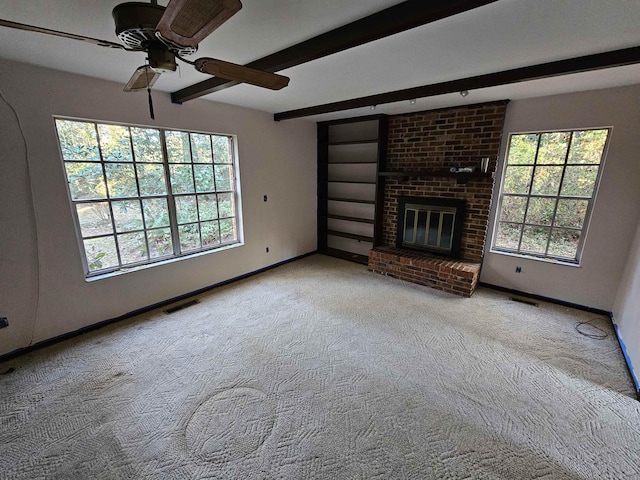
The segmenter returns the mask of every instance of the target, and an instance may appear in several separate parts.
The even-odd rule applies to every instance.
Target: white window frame
[[[509,133],[505,151],[499,187],[498,201],[496,207],[491,243],[490,253],[512,256],[569,266],[580,266],[581,259],[589,228],[591,218],[597,195],[613,130],[612,126],[570,128],[514,132]],[[511,138],[518,135],[539,135],[553,133],[568,133],[583,132],[593,130],[608,130],[607,138],[604,145],[594,185],[593,193],[588,199],[588,203],[583,224],[581,230],[575,258],[571,258],[546,254],[542,254],[496,246],[499,229],[503,203],[505,196],[517,196],[504,193],[504,183],[506,178]],[[538,197],[553,198],[573,198],[569,196],[560,195],[562,185],[560,185],[556,196],[546,196],[531,194],[531,185],[528,194],[516,195],[526,197],[528,206],[529,199]],[[567,165],[566,160],[561,164],[563,168],[561,180],[564,176]],[[535,163],[531,178],[533,183],[537,163]],[[555,211],[552,223],[548,228],[553,228],[556,217]],[[538,142],[535,162],[537,162],[537,155],[540,147]],[[525,217],[521,225],[527,225]],[[567,157],[570,150],[570,140],[567,152]],[[523,239],[521,234],[519,248]],[[580,199],[587,200],[585,196]],[[550,239],[547,243],[548,250]]]
[[[62,167],[68,197],[75,226],[78,243],[86,280],[90,281],[154,266],[244,245],[240,177],[237,140],[237,135],[194,130],[171,128],[61,116],[54,116],[53,120]],[[89,200],[73,200],[66,167],[70,161],[64,159],[56,122],[57,120],[88,123],[94,124],[97,132],[98,125],[103,125],[147,129],[159,131],[162,153],[162,161],[166,190],[166,194],[154,195],[141,195],[139,190],[137,196],[125,197],[124,201],[130,198],[140,200],[158,198],[166,198],[170,224],[173,252],[167,255],[151,258],[147,247],[147,259],[123,264],[118,250],[118,259],[119,265],[91,271],[84,245],[84,239],[92,237],[83,237],[80,220],[75,205],[92,202]],[[236,239],[182,252],[179,239],[175,197],[190,195],[173,192],[169,170],[169,166],[177,163],[169,163],[166,140],[166,132],[181,132],[189,134],[198,134],[227,137],[230,141],[229,152],[232,157],[231,166],[232,172],[231,185],[232,189],[213,193],[232,193],[234,214],[231,218],[235,219]],[[109,208],[112,213],[112,202],[123,201],[122,197],[112,197],[107,189],[107,198],[94,200],[97,202],[109,202]],[[100,146],[100,160],[92,162],[101,165],[105,173],[105,164],[114,163],[105,160]],[[133,146],[133,140],[131,140],[132,166],[143,162],[136,162]],[[148,228],[143,218],[143,226],[140,231],[146,233],[154,228]],[[180,165],[197,165],[191,155],[191,163],[187,162]],[[139,177],[136,168],[136,184],[139,184]],[[211,163],[215,165],[229,165],[229,163]],[[111,221],[115,228],[115,221],[111,212]],[[202,193],[196,189],[191,195]],[[114,228],[112,236],[118,235]],[[203,222],[199,219],[197,223]]]

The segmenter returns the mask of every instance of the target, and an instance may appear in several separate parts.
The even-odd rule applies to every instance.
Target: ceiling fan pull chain
[[[152,99],[151,92],[150,88],[147,88],[148,95],[148,99],[150,114],[151,119],[155,120],[153,105]]]

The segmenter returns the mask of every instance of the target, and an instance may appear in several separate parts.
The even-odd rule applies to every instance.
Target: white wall
[[[613,317],[618,330],[618,334],[626,348],[627,360],[633,370],[636,389],[640,391],[639,377],[640,371],[640,223],[636,232],[634,241],[629,253],[627,261],[613,309]]]
[[[498,185],[501,177],[509,134],[515,132],[588,128],[593,127],[612,126],[613,130],[580,266],[566,266],[489,252],[496,212],[496,201],[492,205],[484,260],[481,275],[482,282],[595,308],[611,311],[626,263],[640,214],[640,162],[637,155],[640,150],[640,118],[637,107],[640,96],[640,85],[513,101],[508,105],[496,180]],[[522,266],[522,273],[515,273],[516,266]]]
[[[28,180],[24,147],[15,118],[5,102],[0,101],[0,316],[8,316],[10,326],[0,330],[0,355],[37,342],[50,338],[312,251],[316,250],[316,125],[307,121],[273,122],[271,114],[198,99],[178,106],[171,104],[167,93],[154,92],[156,121],[149,119],[146,93],[124,93],[120,84],[0,59],[0,90],[18,113],[26,139],[32,189]],[[85,281],[52,118],[57,115],[135,124],[236,134],[238,142],[244,225],[244,246],[90,282]],[[33,193],[35,217],[29,204]],[[270,201],[263,203],[265,193]]]

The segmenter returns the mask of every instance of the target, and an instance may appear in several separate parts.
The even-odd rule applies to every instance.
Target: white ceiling
[[[241,84],[203,98],[274,113],[553,61],[640,45],[640,0],[501,0],[492,4],[279,72],[291,78],[290,86],[276,92]],[[257,59],[400,2],[396,0],[243,0],[243,9],[201,43],[198,55],[214,57],[241,64]],[[81,42],[0,27],[0,57],[126,83],[135,68],[145,63],[144,54],[107,49]],[[377,106],[376,113],[397,113],[508,98],[512,99],[640,83],[640,65],[623,67],[473,91],[464,99],[456,93],[417,100],[415,105],[404,102]],[[110,10],[123,0],[0,0],[0,18],[117,42]],[[183,64],[180,73],[162,75],[154,89],[169,92],[194,84],[207,77]],[[371,114],[369,107],[312,117],[321,120]]]

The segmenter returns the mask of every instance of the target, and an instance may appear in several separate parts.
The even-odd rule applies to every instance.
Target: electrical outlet
[[[269,253],[269,247],[266,247],[266,253]]]
[[[268,201],[268,199],[267,195],[264,195],[263,197],[263,201],[266,202]]]
[[[8,320],[7,317],[0,317],[0,328],[4,328],[9,326]]]

